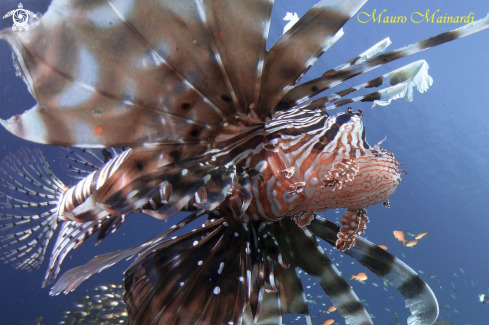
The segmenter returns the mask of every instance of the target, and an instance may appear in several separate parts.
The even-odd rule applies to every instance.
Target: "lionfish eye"
[[[340,126],[350,121],[351,114],[341,114],[343,115],[339,115],[336,119],[336,124],[338,124]]]

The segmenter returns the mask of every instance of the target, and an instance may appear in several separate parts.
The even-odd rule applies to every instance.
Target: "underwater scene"
[[[489,324],[488,232],[489,198],[489,44],[489,4],[484,1],[357,0],[149,1],[84,1],[4,0],[0,2],[0,146],[0,260],[0,323],[19,325],[82,324],[404,324]],[[434,37],[474,22],[461,30]]]

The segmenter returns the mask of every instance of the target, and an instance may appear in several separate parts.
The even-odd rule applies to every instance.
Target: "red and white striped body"
[[[308,211],[322,211],[338,208],[364,208],[384,201],[394,193],[402,178],[399,168],[399,163],[391,153],[379,148],[370,148],[365,139],[363,124],[360,116],[353,114],[341,114],[330,117],[315,116],[300,122],[312,129],[297,136],[286,134],[286,128],[282,129],[281,134],[270,141],[271,146],[264,145],[261,151],[249,157],[247,167],[255,169],[261,173],[265,181],[255,178],[252,188],[253,200],[247,212],[248,217],[270,221]],[[328,186],[325,182],[330,172],[340,163],[350,161],[355,164],[357,169],[352,177],[336,187]],[[286,125],[290,128],[294,127],[290,121]],[[313,129],[311,125],[317,125],[318,129]],[[348,122],[337,121],[343,119]]]

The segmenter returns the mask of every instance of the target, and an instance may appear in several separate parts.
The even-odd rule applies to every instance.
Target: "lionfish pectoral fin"
[[[242,318],[248,295],[248,282],[246,272],[245,234],[246,230],[242,227],[225,226],[222,218],[204,226],[170,241],[164,241],[143,252],[138,259],[125,273],[125,283],[126,293],[123,299],[127,305],[129,324],[165,324],[169,323],[188,324],[239,324]]]
[[[0,197],[4,197],[0,205],[0,259],[13,265],[16,269],[31,270],[39,267],[43,261],[49,241],[57,227],[58,221],[57,211],[60,198],[67,188],[53,173],[47,161],[38,149],[34,149],[34,153],[29,148],[22,148],[17,153],[8,155],[0,165]]]
[[[290,258],[295,264],[317,281],[344,318],[347,324],[373,324],[372,320],[362,304],[352,289],[326,255],[317,242],[315,236],[308,229],[310,226],[300,228],[291,218],[283,218],[278,227],[273,233],[282,248],[288,246],[291,256],[287,258],[284,257],[285,261]]]
[[[431,289],[421,278],[417,273],[404,263],[377,245],[374,244],[361,237],[357,237],[355,246],[345,251],[344,253],[356,259],[374,273],[380,277],[385,279],[399,291],[404,296],[406,303],[406,307],[410,308],[411,315],[408,319],[408,324],[417,324],[430,325],[434,323],[438,316],[439,309],[437,300]],[[336,237],[340,230],[338,226],[321,217],[317,216],[307,228],[307,229],[333,246],[335,246],[336,241]]]
[[[261,20],[247,11],[264,11],[265,15],[269,14],[272,4],[267,2],[262,9],[249,10],[250,4],[230,6],[229,14],[223,14],[223,6],[193,2],[186,3],[185,14],[177,14],[169,3],[163,3],[149,12],[137,10],[135,5],[120,8],[105,2],[98,3],[91,8],[110,17],[110,25],[101,21],[93,22],[92,11],[86,11],[84,2],[61,4],[54,2],[35,28],[25,31],[28,41],[11,30],[1,30],[0,37],[10,43],[16,58],[15,65],[38,104],[25,113],[0,122],[9,131],[22,138],[41,143],[84,146],[138,146],[151,140],[155,143],[170,142],[190,143],[197,139],[205,143],[194,145],[204,150],[209,138],[214,139],[223,129],[222,124],[227,120],[234,122],[236,100],[227,75],[217,59],[216,40],[221,50],[231,53],[219,38],[222,26],[235,26],[236,20],[228,17],[247,14],[256,25],[255,38],[262,42],[262,56],[265,51]],[[250,61],[241,53],[224,57],[225,68],[238,66],[242,62],[247,62],[246,66],[238,69],[235,79],[242,74],[248,77],[247,69],[256,69],[258,59]],[[138,28],[132,24],[139,21],[166,21],[166,29]],[[114,28],[118,30],[116,46],[110,45],[115,37],[113,33],[92,33],[90,38],[80,37],[80,33],[93,31],[94,25],[99,31]],[[251,57],[257,46],[249,47],[247,33],[238,46]],[[53,40],[49,51],[40,43],[42,38]],[[252,100],[255,82],[248,82],[251,94],[247,100]],[[60,37],[58,32],[61,27],[69,37]],[[51,91],[44,91],[45,84],[54,85]],[[48,54],[52,50],[59,54],[55,59]],[[232,34],[227,36],[227,40],[239,38]],[[163,106],[157,103],[173,98]],[[162,48],[160,41],[172,45]],[[235,41],[227,41],[228,46],[236,45]],[[147,83],[145,87],[134,87],[134,85]],[[79,133],[80,123],[86,127]],[[116,58],[109,54],[118,51]],[[184,33],[180,24],[187,26]],[[224,28],[232,33],[232,27]],[[118,66],[118,69],[102,68]],[[138,64],[132,60],[139,57]],[[69,54],[65,48],[72,48]]]

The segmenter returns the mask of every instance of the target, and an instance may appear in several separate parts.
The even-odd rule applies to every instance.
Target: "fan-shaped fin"
[[[51,295],[57,295],[62,292],[67,293],[74,290],[84,281],[93,275],[102,271],[122,261],[130,259],[145,251],[147,248],[159,243],[170,235],[203,215],[203,210],[198,210],[189,215],[181,221],[173,226],[168,230],[152,238],[133,247],[115,252],[99,255],[84,265],[72,269],[63,274],[53,287],[50,292]]]
[[[159,1],[158,5],[139,3],[131,0],[110,2],[102,1],[85,1],[67,4],[63,1],[54,1],[40,21],[27,32],[17,33],[7,30],[1,32],[0,37],[8,41],[14,51],[17,66],[38,104],[23,114],[1,122],[9,131],[21,137],[36,142],[87,147],[136,146],[145,143],[208,141],[224,131],[223,122],[234,123],[234,106],[231,93],[225,81],[210,39],[202,23],[197,2],[188,0],[180,1]],[[155,29],[154,22],[165,22]],[[45,39],[50,39],[50,46],[45,46]]]
[[[408,319],[408,324],[431,325],[436,321],[438,314],[438,304],[435,296],[430,288],[420,277],[416,272],[400,260],[378,246],[361,237],[357,237],[355,246],[343,252],[356,259],[370,270],[380,277],[384,278],[400,292],[404,297],[406,301],[406,307],[409,307],[412,315]],[[307,228],[316,235],[334,246],[336,241],[339,230],[339,226],[321,217],[317,216]]]
[[[38,149],[33,151],[27,148],[23,148],[16,153],[8,155],[0,165],[0,197],[2,201],[0,205],[0,259],[11,264],[18,269],[30,271],[40,266],[44,258],[49,241],[55,231],[58,222],[57,205],[66,188],[63,184],[52,172],[49,165]]]
[[[275,229],[274,234],[283,250],[289,252],[290,257],[287,257],[284,252],[284,263],[298,266],[312,277],[318,282],[329,297],[340,313],[345,319],[346,324],[354,324],[361,325],[374,324],[361,302],[351,288],[325,254],[321,247],[317,243],[315,237],[305,228],[299,228],[291,218],[285,218],[280,221],[280,228]],[[288,250],[284,249],[284,245],[288,245]],[[288,240],[284,238],[284,234],[287,234]]]
[[[267,52],[263,72],[264,77],[259,99],[257,115],[262,118],[266,117],[277,105],[282,108],[280,102],[285,93],[289,90],[316,61],[318,57],[334,43],[342,33],[337,35],[341,28],[357,11],[367,0],[345,0],[340,2],[333,0],[323,0],[313,7],[290,28]]]
[[[84,148],[64,147],[60,147],[59,158],[61,165],[68,175],[76,179],[82,179],[92,173],[102,168],[104,164],[117,155],[124,151],[124,148],[112,148],[96,149]]]
[[[480,31],[489,27],[489,15],[480,20],[451,31],[443,33],[420,42],[383,54],[378,55],[362,62],[339,70],[333,69],[328,71],[321,77],[299,85],[289,89],[288,93],[284,97],[281,102],[282,107],[277,107],[276,110],[282,110],[290,108],[297,102],[302,102],[325,90],[329,89],[349,79],[372,70],[392,61],[417,53],[438,45],[467,36]]]

